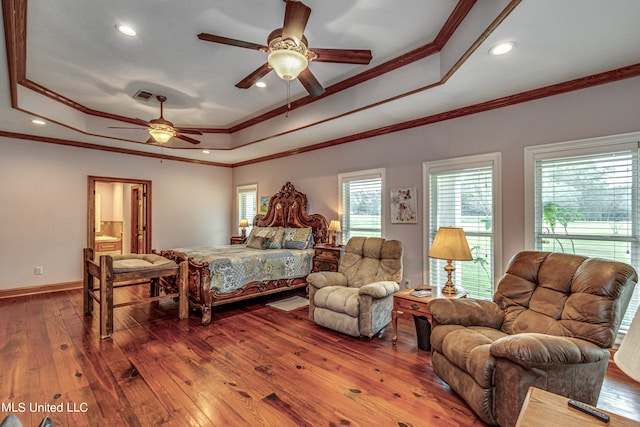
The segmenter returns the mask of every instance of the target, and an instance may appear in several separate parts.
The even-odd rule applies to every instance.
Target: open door
[[[88,247],[93,247],[97,255],[101,254],[138,253],[150,253],[152,248],[151,237],[151,181],[117,178],[88,176]]]
[[[146,253],[140,249],[146,248],[145,240],[146,240],[146,201],[147,194],[144,185],[139,184],[131,186],[130,193],[131,198],[130,221],[130,241],[131,253]]]

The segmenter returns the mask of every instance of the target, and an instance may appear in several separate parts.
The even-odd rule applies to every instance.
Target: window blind
[[[455,284],[460,286],[474,298],[492,299],[494,278],[494,175],[492,165],[434,172],[429,174],[429,248],[439,227],[450,226],[463,228],[473,257],[473,261],[454,261],[455,270],[453,280]],[[430,282],[431,286],[442,286],[447,278],[444,268],[447,262],[443,260],[429,259]]]
[[[382,178],[381,174],[375,174],[370,176],[354,176],[341,178],[341,191],[342,195],[341,204],[341,221],[343,236],[343,242],[347,242],[352,236],[373,237],[382,237]]]
[[[638,149],[625,151],[535,160],[535,249],[618,260],[639,267],[638,230]],[[640,301],[640,293],[636,287],[630,306],[622,322],[621,333],[627,330]]]
[[[257,190],[256,186],[247,186],[237,188],[238,211],[237,224],[239,224],[241,219],[247,219],[249,224],[247,231],[251,229],[257,210]],[[241,228],[238,226],[238,233],[241,233]]]

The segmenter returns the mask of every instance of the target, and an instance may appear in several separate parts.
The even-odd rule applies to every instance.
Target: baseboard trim
[[[79,289],[83,288],[83,282],[79,281],[75,281],[73,282],[67,282],[54,284],[34,286],[10,289],[0,290],[0,299],[12,298],[17,297],[55,292],[65,291]]]

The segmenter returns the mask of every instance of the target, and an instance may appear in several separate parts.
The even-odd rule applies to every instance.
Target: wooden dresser
[[[329,271],[337,272],[341,256],[344,250],[344,246],[340,245],[336,246],[322,244],[314,246],[314,254],[312,272]]]

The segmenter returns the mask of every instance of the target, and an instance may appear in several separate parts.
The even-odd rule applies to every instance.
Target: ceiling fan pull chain
[[[291,80],[287,80],[286,82],[287,84],[286,88],[287,106],[287,110],[285,116],[287,119],[289,116],[289,112],[291,108],[290,95],[290,84]]]

